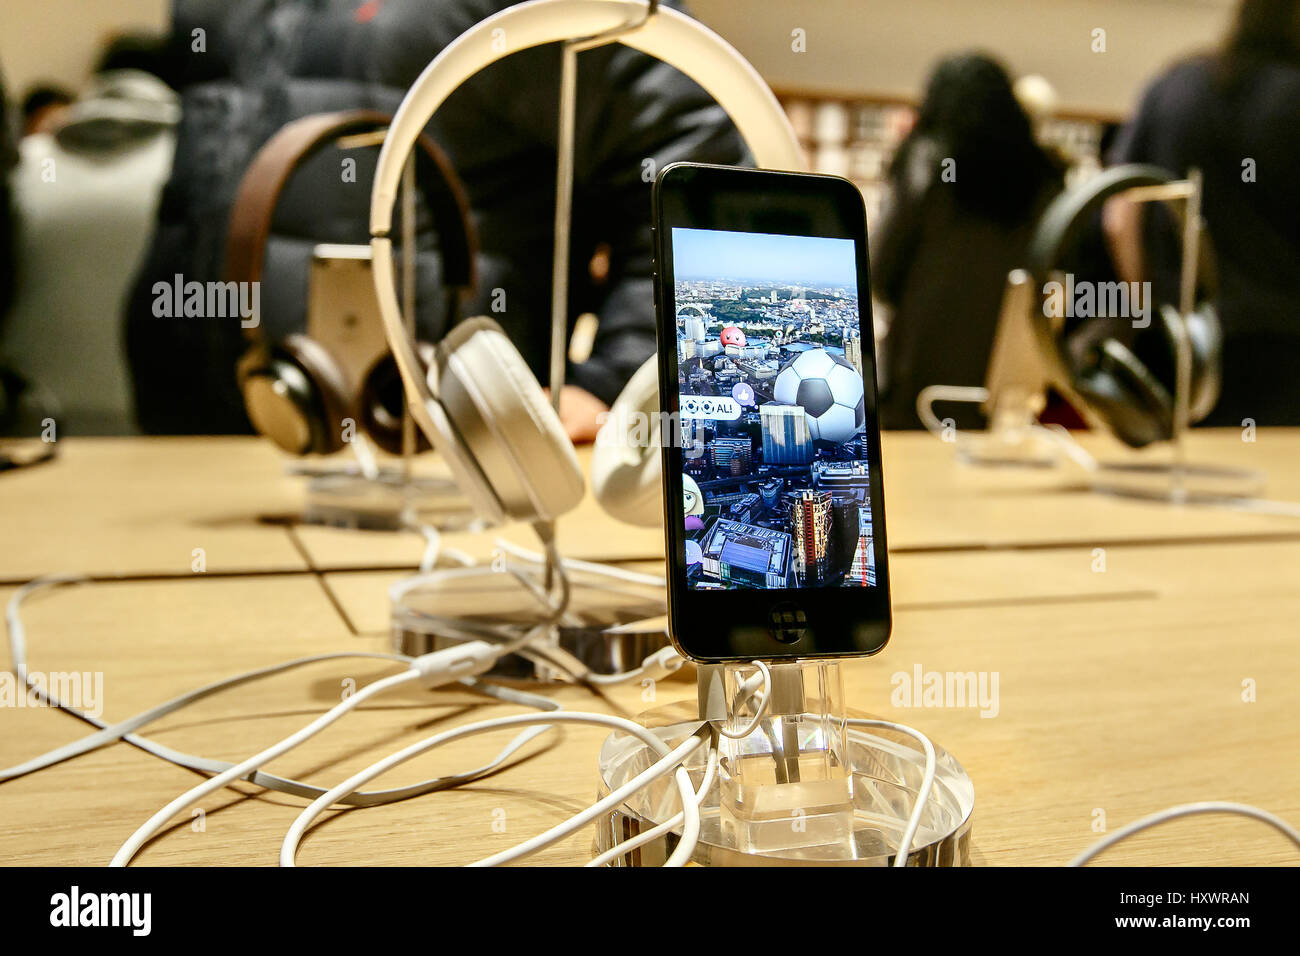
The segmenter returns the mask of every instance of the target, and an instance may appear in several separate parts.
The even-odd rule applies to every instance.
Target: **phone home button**
[[[807,633],[807,616],[803,609],[792,602],[781,602],[772,606],[769,612],[769,632],[774,639],[783,643],[792,644],[804,638]]]

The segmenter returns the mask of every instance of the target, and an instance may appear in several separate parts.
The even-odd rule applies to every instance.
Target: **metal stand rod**
[[[1185,198],[1179,315],[1173,324],[1176,363],[1175,396],[1172,425],[1173,453],[1171,496],[1176,503],[1185,503],[1187,499],[1187,457],[1185,435],[1190,423],[1190,393],[1192,369],[1191,345],[1186,320],[1194,308],[1197,274],[1199,266],[1201,178],[1200,169],[1191,169],[1188,175],[1189,190]]]
[[[567,360],[568,308],[568,286],[570,267],[577,91],[577,53],[607,44],[642,28],[656,13],[659,0],[648,0],[645,17],[597,35],[565,41],[562,46],[557,143],[557,166],[554,223],[549,384],[552,408],[559,414]],[[555,571],[548,555],[545,578],[546,586],[551,587]]]
[[[401,192],[402,252],[402,278],[403,312],[408,336],[414,339],[416,331],[417,284],[416,279],[417,259],[416,236],[416,193],[415,158],[413,153],[407,157],[403,172]],[[404,482],[410,482],[412,475],[413,460],[416,450],[416,424],[410,412],[409,401],[403,389],[402,454],[402,472]]]
[[[564,384],[567,353],[568,303],[567,289],[569,274],[575,142],[577,49],[573,41],[563,43],[560,89],[560,107],[559,118],[551,312],[552,330],[550,350],[550,397],[553,408],[559,414],[561,393]]]

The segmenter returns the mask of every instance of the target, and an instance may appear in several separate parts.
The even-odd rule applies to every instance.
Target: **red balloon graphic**
[[[723,329],[720,335],[720,341],[723,346],[732,346],[743,347],[746,343],[746,338],[744,332],[739,328],[735,326],[730,326]]]

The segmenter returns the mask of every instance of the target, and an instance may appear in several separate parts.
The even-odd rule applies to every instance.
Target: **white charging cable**
[[[445,556],[463,567],[473,566],[476,562],[472,556],[459,549],[445,547],[440,530],[432,525],[418,520],[409,510],[401,516],[404,526],[422,536],[426,543],[418,568],[419,573],[426,574],[434,570],[440,557]]]
[[[884,720],[861,718],[850,718],[845,722],[851,727],[888,729],[912,737],[921,745],[925,758],[925,766],[921,784],[918,790],[894,860],[894,867],[905,867],[912,851],[915,838],[929,801],[936,774],[936,754],[932,743],[927,736],[920,731],[907,725]]]
[[[1194,815],[1213,814],[1236,814],[1260,821],[1276,829],[1300,848],[1300,832],[1277,816],[1254,806],[1232,802],[1200,802],[1172,807],[1144,817],[1118,830],[1099,841],[1070,861],[1069,866],[1074,867],[1084,866],[1101,853],[1137,833],[1152,827],[1177,819]]]
[[[740,731],[731,731],[720,723],[716,726],[719,735],[732,739],[740,740],[748,737],[759,727],[769,708],[772,694],[772,681],[770,669],[762,660],[755,660],[751,663],[758,669],[757,673],[741,683],[733,700],[732,711],[736,711],[743,702],[757,692],[758,688],[762,688],[761,700],[750,723]]]
[[[671,645],[661,648],[644,658],[639,666],[628,671],[611,674],[600,674],[585,668],[580,678],[596,686],[606,686],[647,680],[656,681],[665,679],[680,670],[687,661]]]
[[[685,809],[667,820],[619,843],[587,862],[586,867],[598,867],[607,865],[616,859],[668,833],[684,823],[685,817]],[[695,793],[695,803],[698,810],[716,780],[719,759],[717,746],[715,741],[709,748],[704,775],[701,784]]]
[[[40,590],[66,584],[88,582],[88,578],[78,575],[56,575],[34,581],[19,588],[7,603],[6,616],[12,667],[19,680],[39,699],[96,727],[99,731],[11,767],[0,769],[0,782],[38,771],[120,740],[178,766],[206,774],[219,774],[235,766],[229,762],[207,758],[175,750],[134,731],[222,691],[315,663],[352,658],[382,660],[409,664],[414,659],[404,655],[356,651],[326,653],[302,657],[249,671],[207,684],[114,724],[83,712],[32,681],[27,668],[26,632],[20,611],[24,600]],[[500,765],[494,762],[453,778],[433,778],[405,787],[376,791],[359,791],[344,801],[355,807],[374,806],[418,796],[491,773]],[[510,703],[545,711],[557,710],[560,705],[542,695],[463,678],[465,689]],[[271,790],[312,799],[325,792],[321,787],[259,771],[243,777],[250,783]],[[516,739],[503,757],[507,758],[533,735],[526,733]]]
[[[129,840],[114,859],[114,865],[124,865],[170,817],[205,795],[238,778],[296,795],[320,798],[328,792],[320,788],[267,774],[253,768],[297,746],[370,696],[417,678],[433,687],[455,679],[471,690],[508,702],[550,711],[537,717],[507,718],[507,725],[526,727],[492,761],[476,769],[390,790],[367,792],[352,786],[347,794],[329,799],[322,807],[336,803],[369,806],[459,786],[500,768],[529,741],[565,722],[609,724],[611,720],[628,733],[641,726],[603,715],[577,714],[555,718],[561,706],[545,697],[472,680],[469,672],[480,673],[505,654],[521,650],[537,636],[536,630],[511,642],[494,645],[475,640],[414,659],[399,655],[365,652],[337,652],[299,658],[211,683],[112,725],[84,714],[32,683],[26,664],[26,634],[20,611],[23,599],[39,589],[89,580],[79,575],[61,575],[32,582],[20,589],[9,601],[6,613],[14,671],[46,701],[100,727],[99,732],[0,772],[0,781],[36,771],[118,740],[130,742],[165,759],[215,776],[160,811]],[[186,755],[135,735],[133,731],[219,691],[310,663],[353,657],[408,663],[410,670],[372,684],[293,735],[238,765]],[[522,856],[561,838],[658,777],[675,771],[701,741],[693,738],[640,777],[635,788],[625,787],[556,832],[550,832],[508,853]],[[453,739],[498,728],[477,723],[453,732]]]
[[[572,723],[609,727],[636,737],[658,754],[660,759],[633,779],[588,808],[546,832],[477,862],[472,866],[494,866],[530,855],[572,834],[603,814],[619,806],[635,793],[669,773],[674,774],[683,805],[684,823],[682,840],[665,865],[680,866],[689,861],[699,837],[699,811],[690,777],[682,762],[704,742],[698,731],[672,751],[655,735],[639,724],[624,718],[604,714],[560,712],[548,715],[524,715],[492,719],[439,733],[388,756],[347,779],[305,808],[289,829],[281,848],[280,859],[281,866],[294,866],[299,844],[308,827],[332,804],[376,777],[415,757],[453,741],[510,727]]]
[[[203,798],[293,749],[320,732],[366,700],[397,687],[418,681],[426,687],[434,687],[483,672],[491,668],[501,656],[514,650],[512,645],[493,645],[486,642],[476,641],[456,645],[416,658],[407,670],[369,684],[293,734],[185,792],[152,816],[126,841],[109,864],[115,867],[126,866],[139,850],[175,816]]]
[[[567,569],[603,576],[618,580],[653,588],[662,588],[667,586],[664,576],[635,571],[604,563],[565,558],[561,561]],[[528,550],[504,539],[498,538],[493,542],[496,549],[526,562],[539,565],[545,563],[545,556]]]

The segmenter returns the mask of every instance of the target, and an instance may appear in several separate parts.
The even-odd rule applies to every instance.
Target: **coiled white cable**
[[[594,858],[584,866],[589,867],[597,867],[604,866],[616,859],[664,835],[683,823],[685,819],[685,811],[679,811],[676,815],[661,823],[617,844]],[[716,779],[718,767],[718,751],[715,743],[709,747],[705,772],[700,786],[695,793],[695,803],[697,808],[701,806]]]
[[[683,839],[665,865],[680,866],[689,861],[699,836],[699,812],[689,774],[681,764],[702,742],[698,732],[672,750],[647,729],[627,719],[605,714],[560,712],[548,715],[524,715],[487,720],[436,734],[378,761],[339,784],[305,808],[290,828],[281,847],[280,862],[282,866],[293,866],[299,844],[308,827],[332,804],[364,784],[404,762],[449,742],[509,727],[549,724],[574,723],[609,727],[635,736],[658,754],[661,758],[648,769],[592,806],[559,825],[514,847],[476,862],[472,866],[492,866],[522,858],[564,838],[625,801],[634,793],[668,773],[674,773],[684,809]]]
[[[639,572],[604,563],[565,558],[562,562],[567,569],[599,575],[648,587],[666,588],[666,580],[663,576]],[[504,539],[498,537],[494,543],[495,549],[532,564],[544,564],[545,556],[528,550]]]
[[[97,727],[99,731],[11,767],[0,769],[0,782],[38,771],[120,740],[178,766],[207,774],[221,774],[234,764],[179,751],[133,732],[200,700],[232,688],[315,663],[352,658],[382,660],[409,664],[415,659],[404,655],[375,652],[351,651],[309,655],[224,678],[178,696],[114,724],[82,712],[44,688],[35,686],[28,675],[26,652],[26,633],[20,610],[24,600],[40,590],[65,584],[89,582],[89,578],[79,575],[56,575],[32,581],[18,589],[6,605],[6,616],[12,667],[19,680],[43,701]],[[405,787],[376,791],[357,791],[344,802],[354,807],[374,806],[407,799],[480,777],[498,768],[499,763],[494,762],[453,778],[433,778]],[[559,705],[547,697],[466,678],[459,682],[473,692],[544,711],[559,710]],[[244,776],[249,783],[271,790],[312,799],[325,792],[323,788],[261,771]],[[527,732],[516,739],[506,758],[534,736]]]
[[[177,814],[189,808],[192,804],[289,751],[327,727],[362,702],[378,694],[418,679],[420,674],[412,668],[368,685],[338,704],[303,728],[242,762],[192,788],[170,802],[139,827],[117,852],[110,863],[112,867],[126,867],[147,841],[155,835]]]
[[[927,736],[920,731],[906,725],[884,720],[861,718],[849,718],[846,722],[848,726],[867,728],[881,728],[893,730],[911,737],[920,743],[925,756],[925,767],[921,784],[917,792],[911,812],[895,855],[893,867],[905,867],[912,851],[914,840],[929,801],[936,774],[936,754],[932,743]]]
[[[488,670],[500,657],[515,650],[515,644],[494,645],[476,640],[417,657],[406,670],[368,685],[291,735],[180,795],[146,821],[123,845],[110,863],[114,867],[126,866],[138,851],[175,816],[199,800],[293,749],[320,732],[366,700],[396,687],[418,681],[430,688]],[[531,639],[531,633],[520,641]]]

